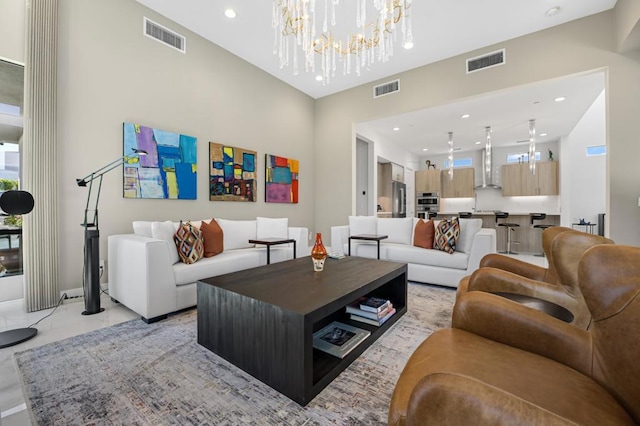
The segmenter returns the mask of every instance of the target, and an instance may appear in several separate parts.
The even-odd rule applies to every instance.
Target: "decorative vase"
[[[314,271],[318,272],[323,270],[324,264],[327,256],[327,252],[322,242],[322,238],[321,233],[316,233],[316,240],[311,252],[312,262],[313,260]]]

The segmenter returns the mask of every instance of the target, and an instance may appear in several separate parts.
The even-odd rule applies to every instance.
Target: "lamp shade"
[[[0,194],[0,209],[10,215],[15,215],[26,214],[32,211],[34,204],[34,199],[30,192],[18,190],[9,190]]]

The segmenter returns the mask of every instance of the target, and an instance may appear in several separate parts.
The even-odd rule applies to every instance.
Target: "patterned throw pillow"
[[[181,222],[174,236],[174,241],[176,245],[179,257],[184,264],[192,264],[203,258],[204,253],[204,244],[201,231],[190,223],[191,222],[184,223]]]
[[[457,241],[460,234],[460,226],[457,216],[449,220],[445,219],[439,222],[435,229],[434,248],[448,253],[453,254],[455,250]]]
[[[420,219],[416,224],[414,232],[414,246],[415,246],[427,249],[433,249],[434,243],[435,231],[434,222],[433,218],[427,221]]]

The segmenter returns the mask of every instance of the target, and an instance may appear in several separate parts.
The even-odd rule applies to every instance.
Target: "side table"
[[[380,241],[389,237],[386,235],[364,234],[360,234],[362,235],[357,235],[349,236],[348,255],[351,256],[351,240],[355,240],[376,241],[377,243],[377,259],[380,259]]]
[[[585,232],[588,232],[589,234],[593,234],[594,227],[597,225],[593,223],[572,223],[572,229],[576,229],[576,226],[582,226],[585,228]]]
[[[274,245],[293,243],[293,259],[296,259],[296,239],[267,238],[262,238],[260,239],[251,239],[247,241],[251,244],[257,244],[266,245],[267,251],[267,264],[270,264],[270,247]]]

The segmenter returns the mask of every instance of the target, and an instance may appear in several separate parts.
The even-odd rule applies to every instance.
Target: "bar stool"
[[[546,219],[546,213],[530,213],[530,224],[531,224],[533,228],[542,230],[543,231],[548,228],[553,226],[555,225],[549,224],[534,224],[534,221],[538,221]],[[544,251],[543,250],[542,252],[534,254],[536,256],[544,257],[545,255]]]
[[[439,212],[428,212],[428,218],[426,219],[431,219],[436,217],[438,213]]]
[[[470,212],[459,212],[458,215],[459,218],[470,218],[472,217],[472,213]]]
[[[497,225],[505,228],[506,246],[506,251],[499,252],[505,254],[512,254],[514,255],[519,253],[511,251],[511,246],[512,242],[511,237],[511,232],[514,232],[520,225],[516,223],[512,223],[504,222],[498,223],[498,219],[505,219],[509,217],[509,212],[504,212],[499,211],[495,213],[495,221]],[[519,244],[519,242],[513,241],[514,244]]]

